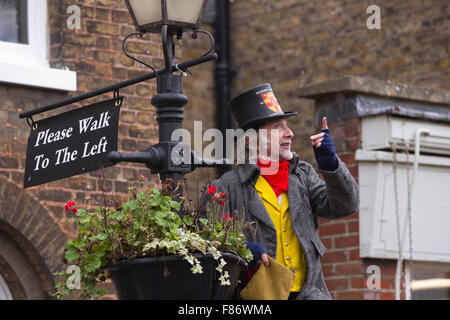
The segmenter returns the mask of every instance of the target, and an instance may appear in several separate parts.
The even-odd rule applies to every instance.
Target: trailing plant
[[[64,257],[66,264],[78,266],[80,279],[78,288],[71,283],[72,272],[66,270],[54,273],[65,279],[57,283],[55,295],[59,298],[72,294],[74,289],[80,289],[79,299],[96,299],[109,292],[98,285],[108,278],[108,265],[124,259],[133,259],[145,256],[155,256],[175,254],[179,255],[191,265],[191,271],[195,274],[203,272],[200,261],[193,254],[197,252],[211,254],[217,263],[216,269],[220,275],[219,280],[222,285],[229,285],[229,273],[223,269],[226,263],[220,252],[232,252],[251,262],[253,257],[245,244],[243,217],[236,213],[232,216],[224,210],[228,195],[223,193],[216,193],[215,187],[209,187],[207,193],[208,200],[203,215],[198,206],[193,208],[190,200],[186,195],[186,185],[180,182],[176,189],[172,191],[170,178],[161,188],[152,188],[146,181],[146,177],[140,175],[137,186],[129,187],[128,200],[115,208],[108,208],[105,200],[103,206],[91,209],[89,205],[91,198],[86,198],[86,208],[77,208],[74,202],[67,202],[65,209],[74,215],[72,221],[76,223],[77,237],[67,241]]]

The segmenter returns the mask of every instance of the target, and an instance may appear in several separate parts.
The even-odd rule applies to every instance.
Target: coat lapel
[[[261,198],[272,206],[275,210],[280,211],[280,206],[277,198],[272,188],[268,182],[261,176],[260,176],[257,181],[255,185],[255,188],[258,193],[259,197]]]
[[[289,176],[288,185],[288,198],[290,210],[291,220],[293,222],[297,219],[300,214],[301,209],[300,211],[299,209],[301,200],[300,185],[296,176],[291,175]]]
[[[283,193],[282,197],[281,206],[281,214],[283,215],[289,208],[289,203],[287,194]]]
[[[296,154],[294,154],[294,157],[289,166],[289,170],[288,189],[288,198],[291,218],[291,222],[294,223],[296,219],[298,219],[301,214],[304,213],[301,209],[302,201],[305,201],[306,187],[303,182],[300,182],[300,178],[295,170],[299,161],[300,161],[300,157]]]
[[[255,188],[256,183],[260,175],[260,168],[255,164],[246,164],[237,166],[237,173],[242,184],[252,186],[249,188],[243,187],[245,201],[247,210],[251,215],[259,220],[268,227],[275,231],[275,227],[264,205]],[[293,157],[290,161],[289,168],[288,193],[288,198],[291,217],[292,222],[299,216],[299,203],[301,200],[300,183],[298,182],[298,178],[294,177],[294,170],[300,158],[294,151]],[[274,195],[278,208],[279,208],[278,201]],[[273,199],[268,202],[272,203]]]
[[[258,194],[254,188],[253,187],[251,191],[253,195],[251,195],[249,200],[247,202],[247,208],[251,216],[255,217],[257,219],[274,231],[276,231],[275,227],[265,206]]]
[[[264,205],[255,188],[256,181],[257,181],[260,175],[260,170],[258,166],[254,164],[247,164],[247,165],[238,166],[237,170],[241,183],[248,186],[243,188],[244,194],[244,201],[246,205],[246,208],[249,214],[257,219],[275,232],[275,227]]]

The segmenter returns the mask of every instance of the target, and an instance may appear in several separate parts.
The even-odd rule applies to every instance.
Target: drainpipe
[[[226,158],[226,128],[232,128],[231,119],[227,104],[230,99],[230,84],[232,72],[229,61],[229,0],[216,0],[216,19],[215,23],[216,35],[216,50],[218,57],[216,61],[215,74],[215,78],[217,114],[217,120],[218,128],[221,132],[224,138],[223,149],[223,158]],[[226,167],[219,167],[219,175],[222,175],[226,171]]]

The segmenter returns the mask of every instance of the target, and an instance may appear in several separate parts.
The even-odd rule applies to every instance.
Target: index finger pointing
[[[323,117],[322,120],[322,129],[326,129],[324,130],[328,129],[326,118],[327,117]]]

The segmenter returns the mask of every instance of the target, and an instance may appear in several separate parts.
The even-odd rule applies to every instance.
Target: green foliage
[[[216,269],[220,274],[221,285],[229,285],[229,274],[222,269],[226,262],[221,257],[221,252],[232,252],[242,257],[248,261],[252,260],[251,252],[245,246],[246,239],[242,231],[242,218],[226,216],[219,219],[219,215],[224,204],[223,197],[216,202],[214,198],[208,203],[206,217],[202,217],[197,210],[184,210],[184,214],[179,213],[184,201],[185,207],[189,207],[188,198],[172,196],[176,190],[170,193],[165,191],[169,184],[164,185],[162,189],[154,188],[141,188],[141,178],[139,184],[141,190],[130,188],[129,199],[118,208],[76,209],[75,220],[78,233],[76,238],[67,242],[64,256],[68,265],[77,265],[80,269],[80,281],[81,287],[78,293],[80,299],[96,299],[107,293],[106,288],[99,288],[98,285],[109,277],[107,270],[108,265],[113,264],[118,260],[135,258],[145,256],[154,256],[170,254],[178,254],[191,264],[191,272],[196,273],[202,273],[202,266],[192,253],[199,252],[212,254],[218,265]],[[64,271],[54,273],[65,277],[64,281],[57,283],[55,295],[59,298],[74,293],[66,281],[72,275]],[[69,201],[66,210],[71,208]],[[181,201],[174,201],[179,197]]]

